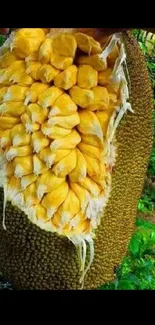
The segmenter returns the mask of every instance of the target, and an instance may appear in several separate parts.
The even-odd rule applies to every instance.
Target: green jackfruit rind
[[[151,86],[144,58],[135,40],[128,34],[124,34],[124,38],[127,56],[127,61],[131,84],[131,94],[130,99],[134,113],[128,112],[121,123],[116,133],[118,149],[118,155],[117,160],[113,174],[111,195],[102,220],[101,224],[96,232],[95,247],[95,256],[94,261],[88,273],[85,278],[85,284],[84,289],[94,289],[99,287],[103,283],[111,281],[114,277],[114,268],[119,265],[127,250],[127,246],[134,229],[137,201],[141,193],[152,145],[153,132],[152,119],[153,104]],[[3,196],[1,193],[0,214],[0,270],[6,279],[10,281],[17,289],[80,289],[79,280],[80,276],[77,255],[74,246],[67,239],[59,237],[58,235],[45,232],[29,222],[26,216],[10,204],[7,204],[6,213],[6,223],[7,231],[3,230],[2,225],[2,214]]]

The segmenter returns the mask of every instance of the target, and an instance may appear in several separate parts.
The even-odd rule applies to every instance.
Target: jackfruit
[[[76,150],[76,154],[77,158],[76,161],[76,165],[74,169],[69,173],[69,177],[72,182],[76,182],[81,178],[86,177],[87,171],[87,164],[83,154],[77,149]]]
[[[87,109],[93,111],[100,110],[104,110],[108,109],[109,105],[109,101],[110,101],[109,95],[107,89],[104,87],[97,86],[92,89],[94,96],[94,100],[92,104],[87,107]]]
[[[41,45],[38,52],[38,59],[42,64],[47,63],[45,64],[49,63],[52,52],[52,40],[47,38],[47,39],[44,40]]]
[[[77,110],[77,105],[76,105],[68,94],[65,93],[63,94],[57,98],[52,107],[50,111],[49,116],[50,117],[57,115],[63,116],[68,115],[70,115],[76,112]]]
[[[15,143],[10,143],[5,151],[0,150],[1,174],[1,182],[4,193],[4,206],[2,206],[3,196],[1,191],[0,218],[4,223],[0,223],[0,272],[18,289],[81,289],[95,289],[104,283],[114,279],[114,267],[118,266],[126,252],[128,243],[134,228],[134,217],[136,213],[137,200],[140,194],[151,148],[152,130],[152,94],[145,62],[143,57],[136,43],[128,33],[122,37],[115,35],[111,39],[111,45],[98,55],[90,55],[91,61],[94,56],[101,61],[101,69],[112,68],[119,56],[117,63],[121,82],[115,86],[110,80],[104,86],[109,92],[109,105],[106,111],[95,111],[95,115],[99,121],[104,135],[103,142],[96,135],[80,133],[76,125],[69,133],[64,135],[62,128],[49,130],[50,134],[54,133],[54,140],[45,134],[46,138],[51,144],[37,154],[33,153],[25,157],[15,157],[10,163],[5,160],[11,146],[18,148],[26,146],[32,146],[32,137],[36,129],[47,132],[48,121],[52,116],[47,115],[43,124],[33,123],[31,118],[27,113],[21,114],[20,118],[1,116],[0,135],[6,130]],[[29,33],[27,43],[21,38],[25,39],[25,32],[21,33],[20,43],[16,49],[17,53],[30,62],[37,62],[39,49],[46,36],[36,44]],[[72,54],[72,65],[76,64],[79,52],[76,52],[77,45],[73,34],[70,39],[70,30],[62,29],[65,36],[59,38],[56,47],[64,57]],[[51,112],[58,97],[65,93],[58,88],[51,93],[51,87],[38,94],[34,94],[35,102]],[[54,186],[51,175],[52,169],[59,173],[62,161],[65,160],[65,175],[60,186],[46,194],[44,186]],[[10,66],[2,69],[1,76],[5,75],[4,81],[11,85],[9,80],[14,72],[10,68],[13,64],[17,71],[24,68],[21,63],[16,65],[18,58]],[[125,56],[127,56],[127,63],[126,67],[129,71],[129,78],[131,85],[131,96],[129,97],[127,81],[124,72]],[[109,55],[118,44],[118,53],[113,60],[112,66],[109,60]],[[23,53],[20,45],[25,43],[28,49],[36,47],[32,53]],[[87,173],[83,177],[77,178],[83,164]],[[52,29],[49,37],[53,40],[60,31]],[[90,112],[85,106],[73,113]],[[15,186],[12,190],[8,191],[10,179]],[[40,190],[36,184],[41,177]],[[116,79],[116,65],[112,76]],[[117,128],[123,116],[124,123]],[[60,181],[60,177],[55,175],[56,183]],[[81,167],[77,157],[84,157],[81,161]],[[21,100],[25,101],[27,90]],[[89,124],[89,118],[87,118],[86,129]],[[64,113],[66,107],[61,104]],[[67,159],[75,152],[72,159]],[[79,29],[71,30],[77,33]],[[6,51],[10,51],[9,44]],[[40,33],[37,38],[42,38]],[[63,48],[68,50],[67,54]],[[68,114],[59,117],[72,115]]]
[[[71,150],[69,154],[60,160],[58,161],[60,162],[56,163],[52,169],[56,176],[60,177],[64,177],[66,176],[75,168],[77,159],[76,150],[74,149],[72,150]]]
[[[49,127],[48,122],[44,122],[46,123],[43,123],[41,127],[41,132],[42,130],[43,134],[47,136],[51,139],[58,139],[67,135],[71,133],[71,129],[68,129],[57,126],[50,126]]]
[[[40,79],[42,83],[49,83],[53,81],[55,77],[59,74],[59,70],[58,70],[50,65],[48,64],[43,64],[38,71],[38,76],[37,74],[39,81]]]
[[[77,78],[77,71],[78,71],[76,66],[75,65],[71,65],[62,72],[57,75],[54,79],[54,84],[56,87],[63,88],[65,90],[67,90],[71,88],[76,84]]]
[[[25,102],[24,102],[26,106],[29,102],[33,103],[36,103],[38,99],[38,96],[46,90],[49,86],[47,84],[39,83],[41,82],[36,82],[28,89],[27,90],[25,94]]]
[[[90,66],[88,65],[83,65],[79,67],[77,77],[77,85],[82,88],[90,89],[97,86],[98,80],[98,75],[97,71]]]
[[[48,124],[50,126],[58,126],[62,128],[71,129],[72,129],[77,125],[81,122],[80,121],[79,115],[76,111],[74,114],[67,116],[54,116],[50,118],[49,117]]]
[[[94,95],[92,91],[91,90],[83,89],[77,86],[72,87],[69,91],[69,93],[75,103],[79,106],[83,108],[85,108],[92,103],[94,99]]]
[[[84,52],[88,53],[89,54],[97,54],[101,52],[102,51],[101,44],[93,39],[93,38],[85,34],[81,33],[77,33],[76,35],[75,33],[75,37],[76,39],[78,48]]]
[[[68,57],[74,57],[77,48],[77,44],[74,36],[73,35],[65,34],[59,34],[61,35],[57,35],[54,39],[53,37],[52,45],[53,51],[57,54]]]
[[[68,57],[57,54],[53,52],[52,53],[50,59],[50,63],[56,68],[61,70],[65,70],[66,69],[73,64],[73,59],[72,57]]]

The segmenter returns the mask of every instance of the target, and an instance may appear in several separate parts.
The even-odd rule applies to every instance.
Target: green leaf
[[[133,283],[129,280],[120,280],[117,288],[119,290],[133,290],[134,288],[134,287]]]

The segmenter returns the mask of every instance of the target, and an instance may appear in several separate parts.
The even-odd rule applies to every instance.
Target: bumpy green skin
[[[95,256],[94,261],[85,279],[85,284],[84,289],[93,289],[108,281],[113,280],[114,276],[114,268],[119,265],[127,250],[127,245],[134,229],[137,201],[141,193],[152,145],[153,132],[152,123],[152,112],[153,108],[152,99],[152,93],[148,74],[144,58],[135,40],[128,34],[124,34],[124,39],[126,47],[128,68],[131,82],[131,96],[130,98],[134,114],[128,112],[117,131],[118,156],[113,176],[111,196],[108,203],[101,224],[96,233],[95,246]],[[76,251],[72,243],[66,239],[50,233],[45,232],[29,222],[26,216],[8,203],[6,211],[6,223],[7,231],[3,230],[2,225],[2,208],[3,200],[1,194],[0,213],[0,270],[6,279],[10,281],[17,289],[80,289],[79,280],[80,275]]]

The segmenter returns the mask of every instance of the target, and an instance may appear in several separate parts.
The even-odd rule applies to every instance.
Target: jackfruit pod
[[[94,100],[94,95],[92,91],[87,89],[83,89],[77,86],[75,86],[69,90],[69,93],[74,102],[79,106],[83,108],[85,108],[91,104]]]
[[[107,110],[109,106],[109,102],[110,100],[108,92],[106,88],[104,87],[97,86],[92,89],[94,96],[94,100],[92,104],[87,107],[87,109],[92,111],[101,110]]]
[[[79,115],[76,111],[74,114],[67,116],[54,116],[50,118],[49,117],[48,124],[50,126],[57,126],[68,129],[72,129],[77,125],[81,122],[80,121]]]
[[[77,63],[83,65],[83,64],[92,66],[95,70],[100,71],[105,71],[107,68],[107,60],[102,58],[103,57],[99,54],[94,54],[96,55],[86,56],[81,56],[77,59]]]
[[[96,70],[94,69],[89,65],[83,65],[78,68],[77,79],[77,85],[82,88],[90,89],[97,86],[98,80],[98,74]]]
[[[19,30],[18,30],[15,35],[11,43],[11,51],[13,48],[15,53],[18,57],[23,58],[24,58],[33,53],[38,51],[40,45],[44,39],[45,38],[45,34],[43,30],[38,28],[23,28]]]
[[[97,197],[101,191],[102,190],[101,186],[100,186],[93,181],[90,177],[85,177],[83,178],[78,181],[79,185],[80,185],[86,189],[95,197]]]
[[[20,86],[31,86],[32,85],[34,81],[33,78],[26,74],[23,74],[19,80],[18,83]]]
[[[38,61],[38,52],[33,52],[33,53],[25,57],[25,61],[26,63],[30,61]]]
[[[13,62],[17,61],[17,57],[13,51],[12,52],[9,51],[5,52],[2,56],[1,54],[0,61],[0,67],[1,69],[8,68]]]
[[[92,157],[85,154],[84,153],[84,157],[86,161],[87,165],[87,171],[88,175],[92,178],[94,176],[95,176],[100,179],[103,179],[105,175],[105,168],[101,166],[103,166],[105,165],[101,162],[100,162],[96,159]]]
[[[106,84],[107,91],[110,93],[118,94],[116,95],[119,96],[120,87],[120,83],[110,83]]]
[[[70,220],[71,219],[80,211],[80,203],[78,198],[72,189],[69,188],[68,194],[65,200],[61,206],[60,207],[58,211],[59,215],[60,215],[60,219],[61,225],[66,225]]]
[[[61,220],[59,212],[57,210],[56,214],[55,212],[51,220],[52,227],[53,226],[59,229],[60,230],[61,229],[62,231],[63,225],[61,224]]]
[[[4,129],[0,127],[0,138],[1,138],[4,132]]]
[[[90,194],[87,189],[83,187],[77,183],[73,182],[70,182],[70,187],[74,192],[78,198],[80,203],[80,207],[82,210],[84,212],[88,204],[90,198]],[[70,178],[70,175],[69,176]]]
[[[3,100],[5,101],[9,101],[20,102],[24,101],[25,97],[25,92],[26,94],[27,87],[23,86],[13,85],[9,87],[5,95],[4,96]]]
[[[101,45],[100,43],[94,40],[95,39],[83,33],[77,33],[76,35],[75,33],[75,37],[77,44],[78,48],[84,52],[88,53],[89,55],[92,54],[96,54],[101,53],[102,50]]]
[[[91,229],[90,225],[90,221],[91,220],[87,219],[83,221],[79,221],[78,225],[77,226],[74,231],[71,231],[71,235],[77,235],[85,233],[85,234],[89,234],[90,232],[90,227]]]
[[[55,101],[59,96],[63,94],[63,90],[60,89],[54,86],[51,87],[47,89],[42,93],[39,95],[38,100],[38,104],[42,106],[43,108],[47,108],[53,105]]]
[[[26,113],[28,114],[32,121],[32,123],[37,123],[41,124],[45,121],[47,117],[49,112],[48,109],[43,108],[39,105],[35,103],[31,104],[29,104],[26,109]]]
[[[64,177],[66,176],[75,168],[77,159],[76,151],[74,148],[69,154],[62,159],[56,164],[54,166],[52,169],[56,176],[60,177]]]
[[[73,64],[73,58],[71,57],[66,57],[62,55],[60,55],[56,53],[52,52],[50,59],[50,63],[56,68],[60,70],[64,70]]]
[[[26,187],[26,189],[24,191],[24,198],[25,204],[27,208],[31,207],[33,205],[39,204],[40,201],[37,196],[37,191],[36,184],[35,182]]]
[[[41,204],[37,204],[39,205],[36,205],[36,216],[38,220],[40,220],[47,221],[48,219],[46,210]]]
[[[12,142],[11,143],[10,131],[12,130],[8,129],[4,131],[3,129],[3,132],[0,136],[0,145],[2,149],[6,149],[7,147],[11,146]]]
[[[70,96],[66,93],[65,93],[56,99],[56,100],[50,111],[49,116],[50,117],[57,115],[63,116],[70,115],[76,112],[77,110],[77,106],[73,101]]]
[[[24,124],[17,124],[19,125],[15,125],[11,130],[10,135],[12,142],[13,146],[21,146],[28,145],[30,142],[30,138],[31,138],[30,134],[27,133],[24,126],[22,125]]]
[[[71,150],[67,149],[69,150],[58,150],[54,151],[54,152],[49,149],[51,148],[46,148],[42,150],[39,155],[40,159],[45,162],[47,167],[50,168],[51,168],[51,166],[55,163],[56,163],[62,159],[69,154]]]
[[[106,135],[107,130],[111,114],[111,111],[105,111],[107,112],[103,111],[100,111],[96,112],[96,115],[100,123],[104,136]]]
[[[49,146],[50,142],[50,140],[43,135],[41,131],[36,131],[38,132],[35,132],[32,134],[31,143],[34,152],[38,153],[45,148]]]
[[[47,209],[47,215],[49,218],[53,218],[52,217],[56,211],[57,211],[60,206],[65,200],[68,194],[69,188],[68,184],[67,182],[63,182],[58,188],[52,191],[43,197],[42,203],[43,207]]]
[[[102,156],[102,149],[94,146],[93,145],[89,145],[85,143],[81,142],[80,143],[78,146],[79,150],[83,152],[81,153],[87,154],[87,155],[92,157],[100,161]]]
[[[46,39],[41,43],[38,53],[38,60],[43,64],[49,63],[51,57],[52,51],[52,39],[48,39],[50,38]]]
[[[15,72],[20,71],[24,72],[25,70],[25,62],[21,60],[16,60],[18,61],[13,62],[9,67],[5,69],[1,69],[0,72],[0,83],[2,83],[10,85],[11,83],[10,79]]]
[[[76,84],[77,78],[77,72],[78,70],[76,66],[75,65],[71,65],[62,72],[57,75],[54,79],[54,85],[57,87],[62,88],[66,90],[70,89],[71,88]]]
[[[0,116],[0,127],[2,127],[5,131],[5,129],[9,129],[13,128],[16,124],[20,123],[20,119],[15,117],[4,117]]]
[[[75,168],[72,171],[69,175],[69,177],[72,182],[76,182],[81,178],[85,177],[87,173],[87,164],[83,154],[76,148],[75,150],[76,150],[77,159]]]
[[[42,81],[42,83],[49,83],[54,80],[55,77],[59,74],[59,70],[53,67],[49,64],[43,64],[38,71],[38,79]]]
[[[106,70],[98,73],[98,84],[102,86],[104,86],[109,83],[111,82],[112,69],[110,68],[109,68]]]
[[[16,198],[15,197],[16,195],[21,192],[22,189],[21,188],[20,179],[16,178],[15,176],[11,176],[11,177],[8,182],[7,189],[7,198],[10,199]]]
[[[80,110],[82,111],[79,111],[80,124],[77,127],[77,128],[82,134],[87,135],[94,135],[98,137],[101,141],[102,143],[103,139],[103,133],[98,119],[95,114],[95,113],[85,110]]]
[[[118,99],[117,94],[111,93],[109,93],[109,106],[111,109],[112,105],[114,106],[118,101]]]
[[[0,90],[0,103],[4,102],[3,101],[3,98],[6,93],[8,89],[8,87],[2,87]]]
[[[41,67],[42,66],[40,62],[36,61],[28,61],[26,64],[26,74],[27,74],[33,78],[33,79],[38,80],[39,80],[39,71]]]
[[[32,133],[39,130],[40,129],[40,125],[37,123],[33,123],[31,119],[28,114],[24,113],[21,117],[21,120],[26,129],[27,134],[28,133]]]
[[[28,145],[24,146],[16,147],[11,146],[7,152],[6,157],[8,161],[11,161],[12,160],[16,157],[24,157],[32,154],[33,152],[32,147]]]
[[[28,89],[27,90],[25,94],[25,100],[24,104],[26,105],[30,102],[32,103],[36,103],[40,94],[44,92],[49,86],[49,85],[38,82],[36,82]]]
[[[25,176],[29,174],[32,174],[33,170],[33,156],[31,155],[24,157],[17,157],[13,160],[14,174],[17,178],[23,178],[21,177]]]
[[[4,169],[4,175],[8,177],[9,180],[14,174],[14,166],[12,162],[7,162],[6,164],[5,162]]]
[[[58,177],[50,170],[38,177],[36,184],[37,190],[37,197],[40,199],[42,199],[43,195],[46,193],[50,192],[54,190],[58,187],[64,182],[65,182],[65,177]]]
[[[73,130],[70,134],[62,138],[54,140],[51,144],[50,146],[51,150],[64,149],[73,149],[80,143],[81,139],[80,135],[79,134],[76,130]]]
[[[49,127],[48,122],[49,121],[42,123],[41,129],[42,133],[47,136],[51,139],[58,139],[63,137],[71,133],[71,129],[66,129],[61,127],[55,126]]]
[[[60,34],[53,38],[52,46],[53,50],[56,54],[58,54],[67,57],[74,57],[76,52],[77,46],[77,44],[74,36],[73,35],[65,34]]]
[[[9,116],[15,117],[19,117],[25,112],[26,106],[22,103],[24,102],[13,102],[9,101],[11,102],[5,102],[0,105],[0,113],[4,116],[10,117]]]
[[[28,85],[30,84],[30,86],[33,82],[33,79],[29,76],[26,74],[25,66],[24,68],[20,70],[16,70],[11,76],[9,80],[11,83],[12,84],[18,83],[19,84],[24,76],[28,77],[29,82]]]
[[[37,180],[37,176],[33,174],[28,174],[30,175],[23,176],[21,179],[21,186],[23,190],[25,190],[27,186],[31,185],[33,183]]]
[[[85,135],[81,134],[81,141],[84,143],[100,148],[103,148],[104,142],[105,141],[101,141],[97,136],[93,135]]]
[[[33,168],[33,173],[38,176],[39,174],[43,174],[46,173],[47,169],[48,171],[48,168],[45,164],[39,157],[36,153],[34,156],[33,154],[33,163],[32,170]]]

